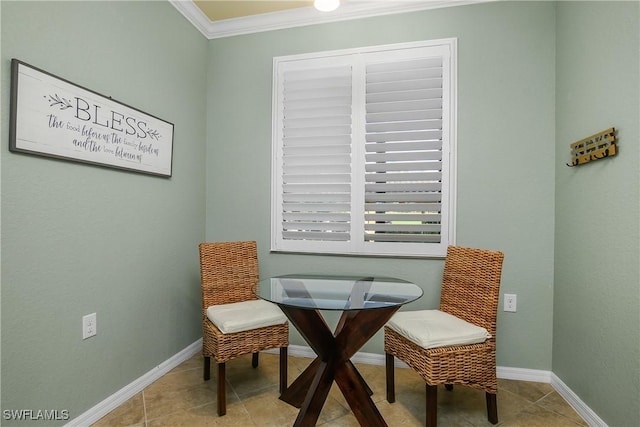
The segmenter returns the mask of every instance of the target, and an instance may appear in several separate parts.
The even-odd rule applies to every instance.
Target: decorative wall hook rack
[[[603,131],[590,136],[574,143],[570,144],[572,160],[567,166],[572,167],[607,157],[612,156],[617,154],[615,134],[615,128],[612,127]]]

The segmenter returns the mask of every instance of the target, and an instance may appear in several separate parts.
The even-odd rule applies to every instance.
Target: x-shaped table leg
[[[400,306],[361,310],[344,311],[334,334],[332,333],[321,314],[318,310],[296,308],[280,304],[281,309],[301,334],[318,356],[282,395],[280,399],[301,409],[293,426],[315,426],[334,379],[361,426],[387,426],[370,397],[372,393],[363,378],[349,359],[390,319]]]

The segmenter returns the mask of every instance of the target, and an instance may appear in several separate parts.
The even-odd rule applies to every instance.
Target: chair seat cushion
[[[240,332],[284,323],[288,320],[278,306],[265,300],[257,299],[259,300],[253,300],[227,304],[216,305],[208,307],[206,311],[207,317],[224,334]]]
[[[470,323],[450,314],[437,310],[422,310],[415,311],[398,312],[390,319],[386,326],[418,345],[426,349],[439,347],[480,343],[491,337],[486,329]]]

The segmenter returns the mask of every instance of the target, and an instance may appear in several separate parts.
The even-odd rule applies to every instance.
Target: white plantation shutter
[[[281,157],[280,171],[281,183],[281,203],[279,207],[279,227],[282,241],[298,243],[303,247],[307,242],[346,241],[351,240],[351,162],[352,104],[352,71],[349,63],[336,66],[322,66],[312,69],[295,69],[283,71],[281,77],[282,88]]]
[[[366,110],[365,213],[364,240],[368,242],[415,242],[440,243],[441,239],[443,114],[443,61],[441,57],[421,59],[414,59],[366,65]]]
[[[454,114],[455,40],[445,40],[274,58],[274,104],[272,202],[272,251],[417,256],[445,256],[447,244],[454,244]]]

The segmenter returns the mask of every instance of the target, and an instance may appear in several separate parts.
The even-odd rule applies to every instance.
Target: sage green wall
[[[1,121],[4,144],[0,152],[1,224],[2,408],[69,409],[73,418],[198,339],[200,302],[196,244],[205,237],[209,240],[258,239],[262,276],[301,271],[363,272],[401,276],[422,285],[426,296],[409,308],[436,307],[443,261],[269,254],[272,56],[446,37],[459,38],[458,176],[458,244],[505,250],[503,292],[518,293],[518,313],[499,313],[498,365],[552,370],[610,425],[627,425],[637,419],[639,346],[638,125],[638,3],[501,2],[357,20],[206,41],[168,2],[0,2],[2,93],[9,93],[9,58],[17,58],[175,123],[173,178],[166,179],[11,153],[7,149],[8,101],[3,97]],[[621,155],[576,169],[564,168],[570,142],[609,126],[618,127]],[[80,338],[80,317],[97,311],[99,336],[83,342]],[[362,350],[382,353],[380,335]]]
[[[636,426],[640,425],[640,259],[640,184],[638,172],[640,168],[640,4],[636,2],[560,2],[557,7],[557,74],[556,219],[553,372],[610,426]],[[619,155],[574,168],[563,166],[569,159],[569,144],[612,126],[617,129]]]
[[[453,37],[458,37],[458,197],[457,244],[502,250],[506,253],[501,291],[518,294],[518,313],[499,313],[498,332],[498,365],[547,370],[551,370],[553,271],[555,116],[555,4],[546,2],[498,2],[325,24],[212,40],[209,45],[207,130],[207,239],[212,240],[254,239],[258,241],[261,276],[298,272],[347,272],[394,275],[417,282],[425,291],[425,297],[406,308],[437,307],[443,260],[346,257],[281,254],[270,254],[270,193],[272,62],[274,56],[393,43]],[[382,338],[380,333],[362,350],[382,354]],[[294,337],[293,344],[304,344],[300,337]]]
[[[72,419],[196,341],[200,336],[200,299],[197,245],[205,237],[205,98],[207,41],[169,2],[2,2],[1,46],[2,90],[1,206],[2,210],[2,409],[68,409]],[[8,122],[10,59],[14,57],[174,123],[173,177],[169,179],[8,152]],[[98,336],[81,340],[81,316],[97,312]]]

